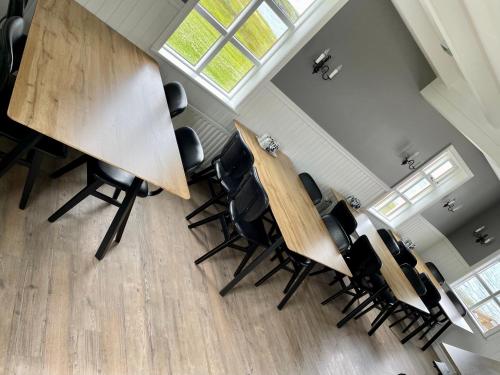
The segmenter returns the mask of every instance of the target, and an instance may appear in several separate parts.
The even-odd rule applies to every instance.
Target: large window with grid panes
[[[388,192],[384,194],[368,207],[370,212],[386,223],[394,227],[400,224],[409,218],[417,214],[432,204],[438,203],[441,198],[450,194],[469,179],[474,176],[455,148],[451,144],[438,154],[397,184]]]
[[[451,286],[466,308],[469,314],[485,337],[500,331],[500,255],[497,255],[494,259],[478,268],[471,273],[451,285]]]
[[[189,72],[207,83],[220,94],[231,98],[257,70],[263,66],[281,42],[294,32],[302,19],[319,0],[199,0],[160,48],[159,54],[176,63],[181,62]]]

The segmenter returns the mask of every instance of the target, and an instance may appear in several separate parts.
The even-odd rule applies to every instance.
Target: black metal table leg
[[[4,155],[0,161],[0,178],[4,176],[10,168],[20,160],[24,154],[25,154],[31,149],[42,139],[43,135],[39,133],[35,133],[35,134],[20,142],[8,153]]]
[[[424,351],[430,346],[431,346],[434,341],[451,325],[451,321],[449,320],[441,327],[439,331],[434,334],[421,349],[423,351]]]
[[[368,336],[372,336],[378,328],[382,325],[384,321],[386,321],[389,317],[399,305],[399,302],[396,302],[386,310],[384,314],[377,320],[376,320],[371,328],[368,332]]]
[[[110,244],[114,238],[126,217],[127,212],[131,209],[137,195],[143,182],[143,180],[137,177],[135,177],[129,189],[127,190],[126,195],[106,234],[97,251],[95,257],[99,260],[103,259],[108,249]]]
[[[26,207],[36,179],[39,173],[42,164],[43,154],[35,149],[30,151],[31,155],[30,156],[31,165],[29,167],[28,176],[27,176],[23,190],[21,199],[19,204],[19,208],[23,211]]]
[[[311,263],[301,270],[297,277],[277,307],[281,311],[288,301],[293,295],[297,289],[307,276],[313,268],[317,262],[311,261]]]
[[[278,247],[282,245],[284,241],[282,237],[280,237],[270,246],[267,248],[260,254],[247,266],[236,275],[231,282],[230,282],[220,291],[220,295],[224,296],[233,288],[263,261],[273,253]]]
[[[365,300],[349,313],[342,319],[337,323],[337,327],[340,328],[344,325],[351,319],[354,317],[367,306],[373,301],[383,292],[387,289],[387,286],[384,286],[372,295]]]

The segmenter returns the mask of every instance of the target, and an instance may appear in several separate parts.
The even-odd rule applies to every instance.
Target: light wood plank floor
[[[318,303],[332,292],[325,277],[310,278],[281,313],[276,309],[286,280],[286,274],[278,275],[257,289],[252,284],[265,270],[252,275],[223,299],[217,292],[231,277],[241,255],[226,251],[196,268],[192,261],[221,240],[221,234],[215,225],[189,232],[183,216],[204,199],[203,189],[195,188],[191,202],[165,194],[147,199],[138,199],[122,242],[111,250],[102,262],[97,262],[93,255],[117,209],[91,197],[53,225],[46,218],[84,185],[83,168],[58,180],[40,179],[27,210],[21,212],[17,207],[26,170],[16,166],[0,183],[0,375],[135,374],[260,374],[434,374],[431,363],[435,356],[431,349],[423,354],[413,342],[402,346],[397,337],[398,331],[383,327],[371,338],[367,337],[368,317],[351,322],[342,329],[336,329],[344,299],[323,307]]]

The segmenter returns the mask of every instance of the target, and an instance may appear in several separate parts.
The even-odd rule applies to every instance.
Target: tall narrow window
[[[214,87],[225,96],[230,97],[240,88],[247,77],[256,72],[277,47],[279,42],[295,30],[298,21],[317,0],[200,0],[168,38],[159,51],[165,57],[174,57],[182,62],[192,73]]]
[[[500,261],[498,256],[494,260],[481,267],[477,270],[452,285],[452,288],[458,296],[481,331],[483,335],[488,336],[500,330]]]

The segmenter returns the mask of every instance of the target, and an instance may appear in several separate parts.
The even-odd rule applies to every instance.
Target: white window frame
[[[295,53],[301,47],[337,12],[346,4],[349,0],[316,0],[284,34],[264,57],[260,62],[259,68],[254,67],[233,90],[229,96],[221,89],[199,74],[177,54],[163,47],[170,36],[197,5],[200,0],[190,0],[160,36],[151,48],[151,52],[160,59],[165,60],[173,67],[188,77],[198,85],[208,91],[222,103],[235,111],[243,101],[257,86],[262,80],[271,78]],[[251,4],[255,2],[261,3],[262,1],[271,2],[271,0],[254,0]],[[271,4],[273,9],[278,6]],[[239,17],[244,17],[242,12]]]
[[[370,204],[368,210],[374,215],[392,228],[395,228],[410,218],[419,213],[442,198],[455,190],[474,176],[472,172],[453,145],[449,145],[443,150],[404,179],[398,183],[389,191],[385,193]],[[418,176],[427,180],[430,184],[430,191],[418,199],[413,202],[400,191],[402,187]],[[437,182],[428,174],[425,171],[428,167],[443,157],[452,163],[455,168],[446,173]],[[401,198],[406,202],[403,207],[395,211],[396,215],[391,217],[387,217],[376,208],[378,206],[391,195],[395,195],[394,199]]]
[[[482,327],[475,317],[472,311],[477,307],[487,302],[492,299],[496,301],[499,306],[500,304],[499,300],[500,298],[500,290],[495,293],[493,293],[487,284],[481,277],[479,274],[483,271],[496,263],[500,263],[500,250],[498,250],[473,270],[461,278],[452,283],[450,287],[461,301],[469,316],[484,337],[487,338],[499,332],[500,330],[500,325],[488,331],[484,332]],[[474,277],[478,279],[489,295],[489,296],[481,300],[470,307],[467,306],[464,301],[462,301],[456,290],[460,285]]]

